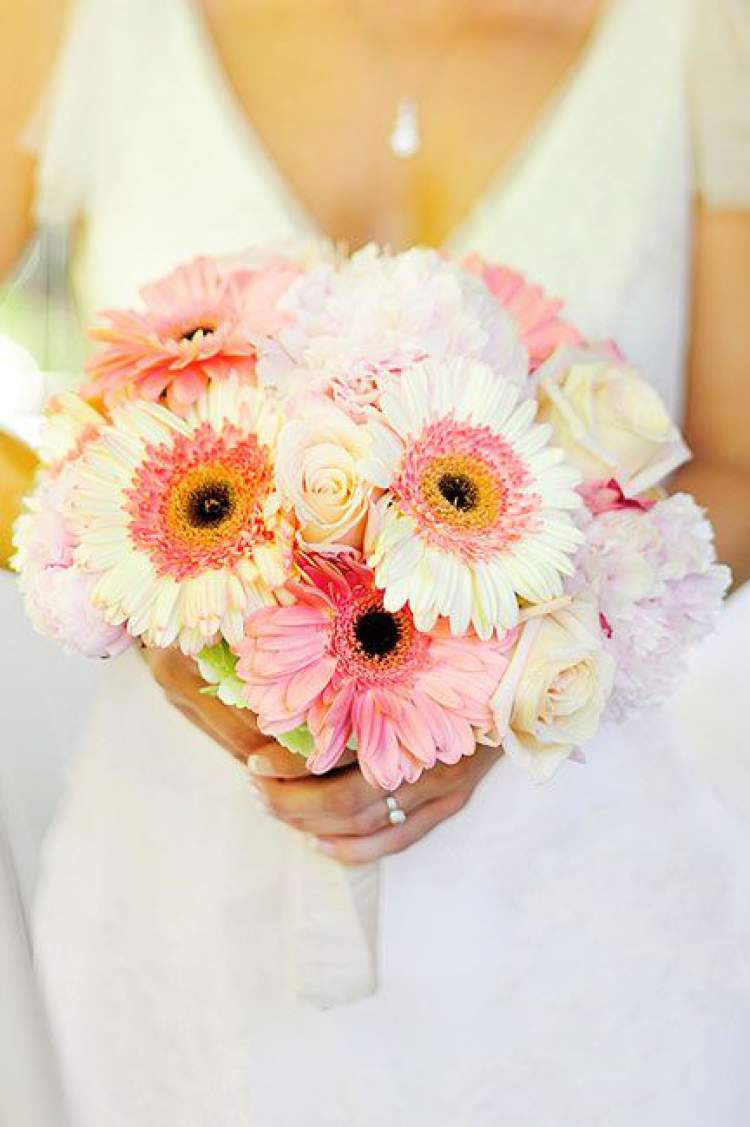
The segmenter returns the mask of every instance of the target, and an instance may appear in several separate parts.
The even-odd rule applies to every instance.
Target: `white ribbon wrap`
[[[380,866],[378,862],[356,867],[347,867],[311,848],[309,840],[299,833],[290,834],[288,864],[287,932],[292,988],[298,997],[321,1009],[353,1002],[373,994],[378,986],[378,937]]]

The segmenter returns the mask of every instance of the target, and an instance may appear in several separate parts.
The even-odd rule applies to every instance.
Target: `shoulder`
[[[72,0],[24,0],[24,2],[7,4],[3,13],[3,33],[0,37],[0,86],[3,110],[21,119],[32,111],[52,70],[63,39]]]
[[[29,230],[33,169],[33,160],[22,148],[22,134],[40,99],[52,72],[63,40],[72,0],[24,0],[3,5],[2,34],[0,38],[0,166],[3,170],[0,186],[0,278],[9,270],[22,247]]]

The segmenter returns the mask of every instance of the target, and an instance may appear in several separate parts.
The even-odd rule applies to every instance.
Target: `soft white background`
[[[35,878],[39,844],[52,816],[60,790],[67,757],[77,745],[84,718],[86,702],[96,690],[101,669],[98,662],[72,658],[64,654],[56,644],[35,634],[24,618],[22,605],[12,576],[0,572],[0,619],[4,641],[0,649],[0,825],[4,826],[14,860],[23,901],[28,907]]]

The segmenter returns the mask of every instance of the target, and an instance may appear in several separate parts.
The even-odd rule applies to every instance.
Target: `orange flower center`
[[[496,521],[503,498],[503,490],[496,477],[482,461],[460,454],[449,454],[435,457],[425,469],[419,481],[421,495],[436,519],[457,528],[469,530],[477,530],[490,526]]]
[[[220,544],[237,536],[245,524],[255,498],[243,483],[237,468],[218,463],[193,467],[175,484],[165,508],[165,523],[171,534],[185,544],[205,548]]]
[[[224,568],[251,554],[257,545],[275,539],[273,528],[267,525],[264,507],[273,486],[273,466],[266,448],[259,444],[255,435],[242,435],[229,424],[217,435],[206,422],[191,436],[177,436],[172,442],[148,448],[148,454],[134,476],[127,507],[131,515],[130,532],[135,544],[151,556],[159,573],[183,579],[206,570]]]

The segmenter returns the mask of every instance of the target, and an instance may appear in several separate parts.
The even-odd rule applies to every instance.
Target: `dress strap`
[[[118,124],[127,114],[129,98],[138,80],[138,48],[144,0],[74,0],[62,46],[48,86],[22,138],[23,147],[37,155],[34,216],[39,226],[70,226],[80,214],[93,184],[107,169],[107,155],[117,143]],[[153,16],[165,0],[153,0]]]

